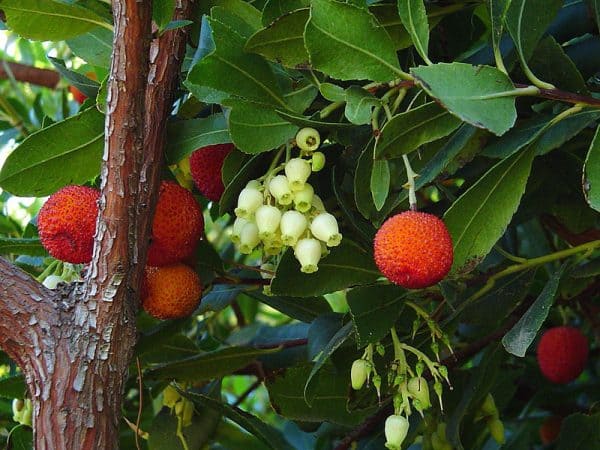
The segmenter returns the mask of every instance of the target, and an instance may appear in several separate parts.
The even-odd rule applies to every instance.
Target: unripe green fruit
[[[302,150],[306,152],[311,152],[315,150],[319,147],[320,143],[320,135],[318,131],[313,128],[308,127],[300,129],[295,138],[297,146]]]
[[[364,384],[367,380],[370,372],[370,364],[367,360],[359,359],[353,362],[351,369],[351,382],[353,390],[360,390]]]
[[[398,415],[392,415],[387,418],[385,424],[385,433],[386,441],[385,446],[391,450],[400,450],[402,444],[408,432],[409,426],[409,422],[405,417]]]
[[[326,160],[325,155],[321,152],[314,152],[312,156],[311,163],[312,170],[313,172],[317,172],[323,169],[325,165]]]
[[[425,410],[431,406],[428,384],[426,380],[422,377],[413,377],[408,381],[407,388],[410,394],[419,402],[414,405],[417,410]]]

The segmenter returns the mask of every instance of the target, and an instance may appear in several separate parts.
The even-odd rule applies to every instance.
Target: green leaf
[[[594,14],[595,22],[596,20],[596,24],[600,29],[600,0],[590,0]]]
[[[237,148],[246,153],[251,154],[259,153],[271,150],[285,143],[294,137],[298,130],[298,126],[290,123],[282,119],[279,114],[272,109],[256,103],[244,102],[235,101],[237,102],[228,102],[232,107],[228,120],[228,124],[232,139]]]
[[[585,197],[590,206],[597,211],[600,211],[600,125],[596,130],[596,132],[589,149],[584,166],[584,177],[583,186]]]
[[[300,271],[300,266],[293,254],[293,250],[288,249],[284,254],[279,264],[271,286],[272,292],[277,295],[300,297],[311,297],[333,292],[350,286],[368,283],[376,280],[380,275],[374,263],[372,255],[368,253],[345,237],[340,246],[332,248],[331,253],[320,261],[318,271],[312,274],[305,274]]]
[[[356,125],[361,125],[370,124],[372,112],[373,107],[381,105],[381,100],[379,99],[369,92],[362,88],[357,86],[350,86],[345,92],[344,98],[346,102],[345,111],[346,118],[352,123]]]
[[[410,35],[416,50],[426,63],[431,63],[428,57],[429,33],[429,26],[427,18],[427,14],[423,0],[397,0],[398,12],[403,25]]]
[[[33,432],[31,428],[27,426],[23,425],[18,425],[11,430],[8,440],[8,448],[11,450],[31,450],[33,447]]]
[[[346,91],[340,86],[328,82],[324,82],[319,85],[319,90],[322,96],[326,99],[332,102],[346,101]]]
[[[486,66],[474,66],[462,63],[441,63],[430,66],[412,68],[411,70],[417,81],[429,95],[435,98],[454,115],[475,126],[487,129],[497,135],[502,135],[513,126],[517,116],[514,96],[503,96],[515,89],[508,76],[494,67]]]
[[[486,0],[487,6],[490,13],[492,45],[495,53],[500,54],[499,45],[503,34],[505,18],[511,2],[511,0]]]
[[[586,450],[596,448],[600,439],[600,414],[588,415],[580,413],[569,415],[562,423],[557,445],[557,450]]]
[[[269,64],[260,56],[244,52],[245,39],[230,28],[215,20],[209,18],[205,23],[210,27],[215,48],[203,58],[196,63],[188,75],[186,84],[195,96],[202,100],[206,100],[206,94],[199,88],[207,88],[261,103],[276,105],[286,110],[287,106],[282,97],[277,80]]]
[[[512,328],[511,330],[506,333],[502,339],[502,343],[505,349],[510,353],[519,357],[524,357],[529,347],[533,341],[546,318],[553,303],[557,292],[560,281],[566,267],[566,262],[551,276],[540,294],[535,301]]]
[[[0,187],[15,195],[38,197],[48,195],[69,184],[82,184],[99,174],[101,158],[104,145],[104,116],[93,108],[40,130],[30,135],[9,155],[0,172]]]
[[[299,9],[310,7],[310,0],[267,0],[262,11],[262,24],[266,27],[276,20],[278,18],[286,14]]]
[[[97,81],[91,79],[77,72],[71,70],[67,68],[64,61],[60,59],[48,56],[48,58],[58,72],[68,81],[89,98],[96,98],[100,85]]]
[[[10,29],[22,36],[31,40],[56,41],[65,40],[85,33],[98,26],[112,31],[112,25],[106,22],[104,18],[91,10],[75,4],[71,4],[49,0],[0,0],[0,8],[6,13],[6,21]]]
[[[204,146],[231,142],[225,117],[221,113],[212,115],[207,118],[195,119],[170,122],[167,126],[167,134],[166,159],[168,164],[173,164],[178,162],[190,154],[195,150]]]
[[[39,238],[20,238],[0,237],[0,254],[14,254],[34,256],[47,256],[47,252],[40,242]]]
[[[264,164],[266,161],[267,154],[262,153],[253,156],[248,162],[246,162],[230,182],[226,185],[225,190],[219,202],[219,214],[222,215],[228,212],[233,212],[233,211],[237,205],[237,200],[240,192],[251,179],[257,178],[264,174]]]
[[[0,380],[0,397],[8,399],[20,398],[24,398],[27,393],[27,388],[24,377],[23,375],[16,375],[14,376],[8,377]]]
[[[334,78],[345,80],[359,80],[366,79],[383,82],[392,80],[404,75],[399,66],[394,45],[385,29],[379,25],[374,16],[365,9],[350,4],[329,0],[313,0],[311,6],[311,14],[304,33],[305,44],[313,67]]]
[[[209,311],[218,312],[224,309],[232,303],[243,290],[242,287],[234,285],[228,285],[214,284],[210,292],[203,296],[201,303],[196,313],[199,314],[203,314]]]
[[[304,8],[289,13],[276,20],[267,27],[260,30],[250,37],[245,46],[246,51],[260,54],[272,61],[278,62],[287,67],[307,66],[309,58],[306,48],[304,46],[304,29],[309,17],[309,8]]]
[[[323,129],[328,130],[335,130],[354,129],[355,125],[344,122],[328,122],[319,118],[319,114],[317,113],[312,117],[303,116],[292,112],[277,109],[277,114],[281,117],[298,126],[303,127],[312,127],[319,130]]]
[[[177,435],[178,423],[178,418],[165,408],[153,418],[152,423],[147,431],[149,432],[148,445],[149,450],[185,450],[180,439]],[[220,414],[213,410],[209,410],[210,415],[205,413],[201,416],[194,414],[192,418],[192,425],[182,428],[182,432],[189,449],[199,449],[204,447],[208,442],[221,419]]]
[[[244,0],[214,0],[214,2],[220,9],[228,11],[232,14],[236,15],[249,25],[249,26],[255,30],[260,29],[262,25],[261,20],[261,12],[251,3]]]
[[[225,376],[251,363],[259,356],[279,351],[279,349],[258,349],[246,347],[229,347],[205,353],[182,360],[162,365],[158,367],[150,369],[147,373],[147,378],[156,379],[190,381],[195,381],[208,380]]]
[[[175,0],[154,0],[152,3],[152,18],[153,20],[159,28],[159,30],[163,30],[170,22],[173,16],[175,9]]]
[[[193,24],[194,22],[190,20],[173,20],[175,21],[170,21],[162,30],[163,33],[167,31],[185,27],[186,26]]]
[[[375,145],[375,157],[390,159],[409,153],[425,143],[436,140],[449,134],[461,125],[461,121],[435,102],[431,102],[395,116],[382,127],[379,137]]]
[[[106,29],[102,27],[96,27],[85,33],[67,40],[67,44],[74,54],[81,58],[91,65],[103,68],[109,68],[111,60],[113,35],[112,31]]]
[[[197,405],[213,409],[229,419],[259,439],[271,449],[276,450],[294,450],[278,430],[263,422],[256,417],[240,409],[221,402],[205,395],[188,392],[182,393]]]
[[[349,426],[355,425],[361,422],[370,411],[355,411],[349,412],[346,405],[350,380],[349,373],[336,373],[332,367],[328,366],[322,370],[315,384],[315,389],[311,404],[307,404],[303,396],[302,387],[312,367],[308,365],[290,367],[281,375],[269,379],[266,384],[272,406],[278,413],[288,419],[309,422],[327,422]]]
[[[370,185],[373,201],[376,209],[379,211],[383,208],[389,192],[390,184],[390,170],[388,161],[384,160],[374,160],[370,180]]]
[[[444,220],[451,235],[454,247],[454,260],[451,272],[469,272],[479,263],[503,234],[518,206],[528,179],[536,149],[534,144],[524,150],[501,161],[494,166],[452,204],[444,216]]]
[[[388,334],[389,330],[395,323],[404,305],[403,301],[407,293],[402,289],[396,286],[390,285],[375,285],[373,286],[363,286],[350,290],[347,295],[347,299],[356,333],[358,346],[363,347],[368,344],[378,342]]]
[[[304,322],[309,323],[319,316],[331,312],[331,308],[328,302],[322,297],[306,297],[301,299],[292,297],[270,296],[265,295],[257,291],[249,291],[245,294],[294,319]]]

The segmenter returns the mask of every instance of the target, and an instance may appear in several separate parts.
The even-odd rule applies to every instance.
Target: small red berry
[[[200,193],[209,200],[217,202],[219,201],[225,189],[221,176],[223,163],[225,159],[234,148],[233,144],[218,144],[199,148],[190,155],[190,169],[192,177]]]
[[[87,263],[92,260],[93,243],[96,227],[96,222],[98,214],[98,205],[99,191],[90,187],[80,186],[66,186],[50,196],[39,212],[38,219],[38,227],[41,243],[54,258],[71,263]]]
[[[444,222],[435,216],[427,213],[411,211],[406,211],[388,219],[377,232],[374,242],[374,253],[375,261],[379,269],[390,281],[403,287],[412,289],[423,288],[436,284],[448,274],[453,262],[453,250],[451,238]]]
[[[573,327],[562,326],[549,329],[542,336],[537,348],[537,358],[540,369],[543,375],[550,381],[556,383],[564,384],[574,380],[581,374],[587,362],[589,350],[587,337],[578,329]]]
[[[80,104],[82,104],[87,98],[87,96],[76,87],[74,86],[69,86],[69,90],[73,96],[75,100],[76,101]]]

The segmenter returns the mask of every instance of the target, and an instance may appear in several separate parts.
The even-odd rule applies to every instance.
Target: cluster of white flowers
[[[263,253],[266,258],[278,255],[287,247],[293,247],[295,257],[300,263],[302,273],[312,273],[317,271],[320,259],[328,253],[328,247],[338,246],[342,239],[336,218],[326,211],[322,201],[314,191],[313,186],[307,181],[311,174],[322,169],[326,160],[322,152],[315,152],[321,142],[317,130],[304,127],[296,137],[296,142],[301,151],[300,157],[289,159],[286,163],[266,175],[263,179],[250,181],[240,193],[235,211],[236,219],[232,228],[231,240],[235,243],[241,253],[249,254],[257,248],[262,246]]]

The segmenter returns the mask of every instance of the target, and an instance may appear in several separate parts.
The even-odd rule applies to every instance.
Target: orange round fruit
[[[203,233],[204,223],[201,208],[189,191],[174,182],[164,180],[161,185],[157,204],[152,226],[151,244],[148,250],[148,266],[164,266],[185,260],[192,255]]]
[[[86,263],[91,262],[98,209],[97,203],[99,196],[99,191],[90,187],[78,186],[66,186],[50,196],[38,213],[38,227],[41,243],[54,258],[71,263]]]
[[[451,238],[443,221],[431,214],[413,211],[407,211],[389,218],[381,227],[376,234],[374,242],[374,253],[375,261],[380,271],[392,282],[406,288],[415,289],[428,287],[437,283],[447,275],[452,265],[453,259],[453,248]]]
[[[70,87],[69,85],[69,90],[73,96],[75,100],[76,101],[80,104],[82,104],[87,98],[87,96],[76,87],[72,85]]]
[[[196,272],[184,264],[175,264],[170,266],[156,267],[147,266],[145,272],[142,291],[142,306],[145,311],[152,316],[159,319],[174,319],[186,317],[193,313],[201,301],[202,287],[200,279]]]

